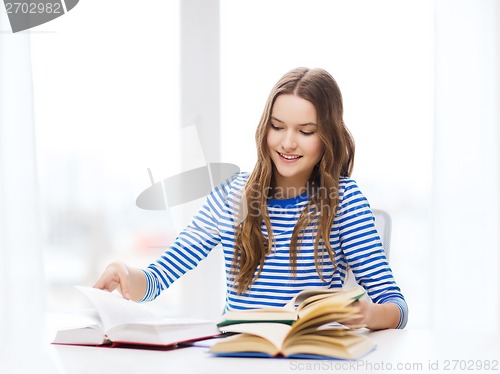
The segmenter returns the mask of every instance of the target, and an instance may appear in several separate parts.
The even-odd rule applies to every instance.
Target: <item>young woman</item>
[[[223,244],[227,284],[226,310],[285,305],[297,292],[308,288],[341,288],[346,278],[348,268],[352,269],[358,283],[366,289],[370,300],[362,299],[357,302],[363,316],[351,323],[363,323],[370,329],[402,328],[406,325],[408,312],[407,305],[394,279],[374,224],[374,218],[367,200],[350,177],[354,158],[354,142],[343,121],[343,107],[341,93],[333,77],[322,69],[297,68],[284,75],[272,89],[256,132],[258,160],[252,174],[240,173],[232,182],[214,190],[192,221],[158,260],[145,269],[132,268],[119,261],[108,266],[94,287],[111,291],[118,289],[124,297],[139,301],[153,300],[164,289],[189,270],[193,268],[218,244]]]

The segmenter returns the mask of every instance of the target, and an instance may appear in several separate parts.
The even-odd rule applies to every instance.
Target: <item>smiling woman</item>
[[[283,306],[298,292],[311,288],[338,289],[343,287],[346,277],[346,269],[350,267],[355,275],[356,281],[366,289],[370,300],[359,300],[359,317],[355,322],[372,329],[405,328],[409,308],[393,276],[375,226],[373,214],[366,199],[350,176],[354,154],[354,143],[342,119],[342,101],[339,88],[331,75],[323,69],[296,68],[283,75],[271,90],[256,131],[257,147],[259,158],[251,173],[241,173],[212,191],[190,223],[160,257],[146,268],[129,266],[120,261],[110,263],[93,287],[110,291],[119,290],[123,297],[142,302],[153,300],[206,258],[217,245],[221,244],[224,252],[226,284],[226,310],[249,309],[271,306]],[[278,199],[270,192],[278,189],[295,190],[284,199]],[[315,127],[316,131],[302,132],[303,125]],[[248,212],[242,220],[236,219],[240,212]],[[272,124],[277,118],[280,125]]]
[[[294,197],[306,191],[306,184],[314,168],[321,158],[324,151],[323,143],[318,131],[316,110],[312,103],[296,95],[285,94],[280,96],[275,100],[271,117],[271,125],[267,134],[267,142],[268,150],[275,167],[274,194],[278,194],[284,198]],[[283,194],[286,189],[287,193]]]
[[[356,141],[356,160],[353,177],[369,198],[373,208],[381,208],[390,212],[395,222],[392,243],[396,251],[391,260],[391,265],[411,302],[412,316],[410,323],[412,327],[425,327],[431,324],[431,306],[427,299],[433,291],[432,279],[429,273],[422,278],[422,271],[429,272],[428,261],[431,255],[430,215],[431,208],[433,136],[434,0],[420,0],[375,2],[368,0],[352,2],[317,0],[306,2],[302,0],[243,0],[239,2],[221,0],[221,44],[222,160],[239,164],[241,170],[250,170],[258,158],[254,148],[254,128],[261,113],[262,102],[258,97],[265,97],[276,76],[294,66],[321,66],[333,75],[341,87],[344,100],[344,119]],[[419,288],[413,287],[414,279],[419,279]],[[244,83],[238,78],[244,70]],[[298,27],[284,27],[284,25],[302,25]],[[254,27],[257,19],[260,27]]]

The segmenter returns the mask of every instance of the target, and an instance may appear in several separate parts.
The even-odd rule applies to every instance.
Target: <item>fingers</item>
[[[110,282],[107,281],[107,278],[106,273],[103,273],[93,286],[95,288],[108,291],[112,293],[113,289],[110,289]]]
[[[357,300],[353,302],[352,301],[351,306],[355,308],[355,310],[352,318],[347,321],[341,322],[346,326],[352,328],[358,328],[364,326],[365,320],[365,303],[361,301]]]
[[[94,285],[93,287],[110,292],[112,292],[117,288],[125,299],[130,299],[129,274],[127,266],[123,263],[117,261],[112,263],[108,265],[106,269],[101,276]]]

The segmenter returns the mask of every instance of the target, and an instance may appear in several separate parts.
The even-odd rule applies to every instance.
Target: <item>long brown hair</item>
[[[323,143],[324,153],[309,179],[310,185],[315,187],[310,194],[310,202],[301,214],[293,230],[290,247],[290,261],[293,274],[296,273],[299,237],[307,226],[314,222],[317,232],[314,245],[315,263],[318,273],[322,279],[322,255],[325,251],[335,267],[334,252],[330,242],[330,234],[339,202],[338,190],[340,176],[351,176],[353,165],[355,148],[353,138],[343,122],[343,106],[341,92],[335,80],[329,73],[322,69],[296,68],[285,74],[274,86],[266,103],[260,122],[256,131],[256,139],[258,158],[256,165],[248,180],[244,190],[247,213],[246,217],[236,229],[235,253],[232,267],[238,294],[247,291],[254,280],[255,271],[259,269],[255,279],[260,276],[266,255],[271,252],[274,244],[273,234],[267,208],[267,201],[272,184],[274,167],[267,146],[267,133],[270,127],[270,119],[274,103],[279,95],[292,94],[300,97],[312,103],[316,109],[318,125],[318,133]],[[266,239],[261,229],[262,221],[267,228],[268,238]]]

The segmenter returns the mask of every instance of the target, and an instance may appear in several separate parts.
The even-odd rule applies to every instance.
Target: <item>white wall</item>
[[[499,79],[499,1],[449,0],[437,0],[436,5],[436,79],[434,141],[433,226],[433,255],[430,259],[433,270],[433,327],[452,330],[461,325],[468,329],[490,331],[500,329],[498,322],[500,294],[499,290],[500,196],[500,174],[499,151],[500,146]]]

